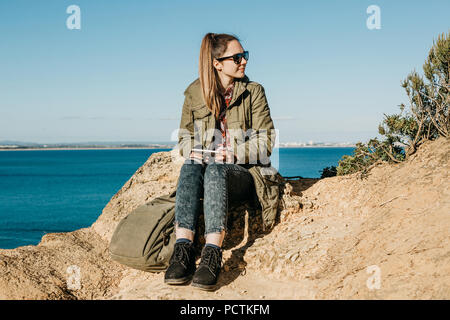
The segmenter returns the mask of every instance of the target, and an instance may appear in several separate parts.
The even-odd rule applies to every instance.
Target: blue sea
[[[112,197],[148,158],[154,152],[167,151],[171,149],[102,149],[98,150],[46,150],[4,151],[0,152],[0,248],[8,249],[26,245],[37,245],[44,234],[52,232],[66,232],[90,226],[96,220]],[[283,176],[299,176],[311,178],[320,178],[320,170],[328,166],[336,166],[343,155],[351,155],[355,148],[309,148],[279,148],[273,161],[274,165]]]

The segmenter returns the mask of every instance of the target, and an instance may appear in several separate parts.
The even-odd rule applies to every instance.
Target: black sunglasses
[[[249,58],[249,52],[247,51],[243,51],[245,52],[235,54],[235,55],[230,56],[226,57],[217,58],[216,60],[221,61],[226,59],[233,58],[234,63],[236,64],[240,64],[243,57],[247,62]]]

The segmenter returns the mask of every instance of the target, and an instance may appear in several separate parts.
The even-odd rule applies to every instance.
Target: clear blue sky
[[[46,143],[100,141],[169,141],[174,130],[178,128],[185,88],[198,76],[198,58],[201,39],[208,32],[237,34],[250,57],[246,72],[250,79],[261,83],[265,88],[275,125],[280,133],[280,142],[295,141],[351,142],[365,141],[377,135],[377,128],[384,114],[398,113],[398,104],[408,101],[400,82],[414,69],[420,71],[434,39],[441,33],[449,30],[450,0],[414,1],[351,0],[347,1],[294,1],[232,0],[210,1],[182,0],[178,1],[48,0],[43,1],[1,0],[0,5],[0,140],[15,140]],[[70,30],[66,27],[67,7],[74,4],[81,8],[81,30]],[[368,5],[379,5],[381,12],[381,29],[369,30],[366,25]]]

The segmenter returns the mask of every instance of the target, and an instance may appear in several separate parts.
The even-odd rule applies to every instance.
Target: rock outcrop
[[[170,287],[163,283],[163,273],[147,273],[122,266],[109,259],[108,244],[117,223],[139,205],[175,189],[182,160],[167,152],[154,153],[112,198],[96,222],[90,227],[67,233],[53,233],[45,235],[37,246],[27,246],[9,250],[0,250],[0,299],[296,299],[450,299],[450,236],[449,139],[441,138],[435,141],[426,143],[407,161],[396,165],[382,164],[372,169],[364,180],[358,174],[320,179],[307,179],[291,180],[285,187],[278,224],[268,233],[262,233],[259,209],[243,205],[230,211],[234,231],[227,236],[224,246],[224,265],[219,282],[219,289],[213,293],[201,291],[189,286]]]

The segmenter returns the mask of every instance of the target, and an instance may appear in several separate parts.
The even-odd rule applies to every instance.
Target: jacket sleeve
[[[251,104],[251,128],[246,133],[246,141],[237,146],[237,163],[262,164],[269,164],[273,146],[275,145],[276,134],[270,112],[264,89],[259,83],[252,93]]]
[[[180,124],[178,134],[178,142],[179,152],[181,156],[187,159],[189,156],[194,145],[194,129],[193,116],[190,107],[190,95],[185,95],[184,103],[182,108],[182,112]]]

